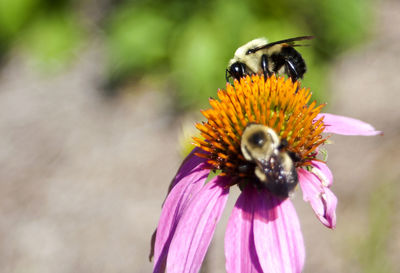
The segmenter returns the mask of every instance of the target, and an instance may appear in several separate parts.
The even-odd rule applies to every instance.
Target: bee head
[[[229,75],[235,79],[239,80],[240,78],[245,76],[246,74],[246,68],[245,64],[237,61],[238,62],[235,62],[229,66],[229,69],[227,69],[227,73],[229,73]],[[226,80],[228,81],[228,77]]]

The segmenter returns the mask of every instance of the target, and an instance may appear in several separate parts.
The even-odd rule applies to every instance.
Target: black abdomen
[[[280,53],[275,53],[270,56],[270,59],[273,65],[272,72],[277,73],[283,66],[285,69],[285,73],[290,77],[295,80],[302,78],[306,70],[306,65],[300,53],[296,51],[293,47],[286,46],[281,49]]]

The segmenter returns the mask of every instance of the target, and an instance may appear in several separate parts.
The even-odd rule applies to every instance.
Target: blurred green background
[[[400,17],[400,6],[396,1],[358,0],[204,1],[166,0],[145,1],[101,0],[0,0],[0,130],[3,141],[0,145],[0,211],[2,215],[0,223],[0,272],[147,272],[152,269],[147,257],[150,236],[157,222],[168,184],[180,163],[179,145],[190,141],[199,108],[208,107],[208,98],[225,86],[225,70],[228,62],[237,48],[252,39],[265,36],[271,41],[306,35],[315,36],[308,47],[299,48],[309,68],[301,83],[312,90],[316,101],[336,103],[335,114],[352,115],[366,120],[385,132],[385,137],[359,140],[340,140],[330,159],[338,183],[334,186],[339,198],[338,230],[331,232],[321,227],[299,194],[296,203],[305,235],[307,252],[306,272],[400,272],[393,256],[399,248],[399,236],[394,227],[400,226],[398,173],[388,166],[398,163],[399,152],[393,152],[393,147],[400,147],[398,122],[400,114],[398,85],[391,82],[398,75],[399,21],[389,21]],[[223,224],[203,272],[223,272]]]
[[[299,49],[307,61],[308,71],[304,79],[304,85],[313,89],[317,100],[327,100],[327,91],[326,77],[329,73],[330,63],[338,53],[345,51],[365,41],[369,34],[373,22],[371,0],[356,0],[320,1],[316,0],[254,1],[186,1],[182,0],[168,1],[98,1],[98,14],[94,15],[83,8],[91,1],[13,0],[0,0],[0,48],[3,56],[14,46],[22,46],[44,71],[52,71],[61,69],[79,57],[74,53],[95,35],[100,37],[106,46],[107,63],[104,87],[111,95],[121,85],[132,79],[137,80],[147,78],[150,82],[167,87],[173,87],[177,110],[186,110],[192,107],[205,106],[207,102],[206,98],[215,94],[216,89],[225,86],[224,72],[228,61],[239,46],[257,37],[266,37],[271,41],[306,35],[315,35],[316,39],[310,42],[310,46]]]

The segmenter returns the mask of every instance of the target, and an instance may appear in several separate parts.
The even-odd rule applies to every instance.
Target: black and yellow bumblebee
[[[253,165],[255,178],[261,183],[258,183],[269,190],[273,195],[284,198],[288,197],[298,183],[298,175],[295,167],[295,163],[297,159],[295,155],[286,150],[287,142],[280,139],[275,131],[267,126],[260,124],[251,123],[246,126],[243,132],[241,139],[241,151],[246,161]]]
[[[265,78],[271,76],[272,73],[279,74],[286,74],[291,78],[293,82],[299,80],[297,79],[302,78],[307,69],[305,62],[301,55],[294,47],[300,46],[302,45],[294,43],[297,41],[314,39],[314,36],[300,36],[302,37],[297,37],[269,43],[266,38],[258,38],[253,40],[238,48],[235,53],[233,58],[229,62],[228,67],[226,70],[226,81],[228,82],[230,77],[238,80],[246,75],[259,74],[263,73]]]

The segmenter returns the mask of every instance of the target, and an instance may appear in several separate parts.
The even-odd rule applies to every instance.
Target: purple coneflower
[[[309,203],[320,221],[329,228],[335,228],[337,198],[330,189],[334,177],[325,162],[318,158],[319,146],[325,143],[328,137],[321,133],[330,133],[346,135],[376,135],[380,133],[370,125],[358,120],[319,112],[324,105],[317,105],[315,101],[310,104],[311,92],[307,89],[298,89],[298,83],[273,76],[264,81],[264,77],[252,76],[234,82],[234,86],[227,84],[226,90],[218,90],[218,99],[210,99],[211,108],[202,112],[208,121],[196,125],[204,139],[194,138],[196,147],[184,161],[171,185],[170,191],[163,206],[154,244],[154,272],[199,272],[213,235],[226,203],[231,186],[238,185],[241,191],[229,219],[225,235],[226,272],[301,272],[304,264],[305,252],[302,234],[297,214],[289,198],[276,195],[255,175],[256,164],[246,160],[241,151],[241,141],[242,133],[249,124],[260,124],[273,130],[285,145],[284,150],[295,158],[293,162],[304,200]],[[218,175],[206,182],[210,171],[218,171]]]

